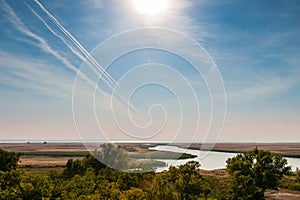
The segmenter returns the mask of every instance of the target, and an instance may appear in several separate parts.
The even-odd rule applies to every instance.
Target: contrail
[[[51,33],[61,40],[62,40],[65,45],[77,56],[81,59],[81,60],[86,61],[85,57],[83,56],[75,49],[70,45],[69,44],[64,38],[55,32],[41,16],[32,9],[32,7],[25,2],[24,2],[25,4],[36,17],[44,24]]]
[[[77,41],[75,37],[73,37],[71,33],[63,27],[57,19],[37,0],[34,0],[39,6],[47,15],[57,26],[75,45],[84,55],[88,58],[89,62],[93,63],[99,71],[103,73],[105,78],[107,78],[110,83],[113,86],[118,85],[116,81],[111,77],[109,73],[108,74],[97,61],[89,54],[81,44]]]
[[[34,33],[28,29],[14,11],[5,1],[1,1],[2,7],[4,10],[9,16],[9,20],[10,20],[12,24],[14,24],[17,30],[31,38],[32,38],[38,42],[36,45],[45,52],[49,53],[59,60],[64,64],[70,69],[78,74],[82,79],[86,81],[93,86],[97,85],[84,74],[79,71],[71,62],[62,56],[48,45],[45,39]],[[97,91],[98,91],[103,94],[105,93],[97,87],[96,86]]]
[[[70,39],[83,55],[87,58],[89,62],[88,64],[95,73],[94,69],[90,64],[90,63],[96,67],[104,76],[107,80],[103,79],[112,90],[114,88],[114,86],[118,86],[118,83],[111,77],[109,73],[107,73],[103,67],[89,54],[86,50],[76,39],[69,31],[65,29],[57,19],[37,0],[34,0],[36,4],[40,7],[55,24],[65,35],[66,37]],[[79,58],[82,58],[82,55],[78,56],[78,52],[71,47],[68,43],[51,28],[50,27],[40,16],[38,17],[52,33],[63,41],[71,51],[75,53]],[[128,104],[128,106],[136,112],[137,111],[135,107],[127,100],[120,94],[117,92],[114,93],[124,102]],[[34,12],[36,16],[39,15],[35,12]],[[83,61],[86,61],[85,57],[84,59],[83,57]],[[100,74],[97,71],[96,74]]]
[[[100,75],[99,71],[98,71],[94,68],[90,62],[86,62],[86,57],[83,56],[78,50],[73,48],[64,38],[53,30],[48,24],[38,13],[34,11],[32,7],[25,2],[24,2],[25,4],[36,17],[42,22],[51,33],[62,41],[76,56],[84,62],[87,63],[91,70],[99,77]],[[105,79],[103,81],[107,84],[111,86],[111,85],[112,84]],[[93,84],[96,85],[96,83]]]

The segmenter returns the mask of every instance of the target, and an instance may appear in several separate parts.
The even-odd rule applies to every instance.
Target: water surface
[[[208,170],[221,169],[226,168],[226,160],[233,157],[237,155],[237,153],[233,153],[221,152],[212,151],[208,152],[208,151],[193,150],[179,147],[175,146],[163,145],[159,145],[154,147],[152,147],[148,148],[152,150],[167,151],[181,153],[186,153],[194,155],[198,156],[197,157],[190,159],[173,160],[163,159],[157,159],[158,161],[162,161],[166,163],[168,165],[165,167],[161,167],[156,170],[158,172],[166,170],[171,166],[177,166],[182,165],[188,162],[189,161],[198,161],[201,165],[200,169]],[[288,160],[288,165],[292,166],[292,170],[295,171],[297,167],[300,168],[300,159],[298,158],[292,158],[284,157]]]

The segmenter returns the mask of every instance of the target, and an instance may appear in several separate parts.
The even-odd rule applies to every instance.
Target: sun
[[[167,9],[168,0],[134,0],[135,7],[137,11],[141,14],[146,15],[155,15],[162,12]]]

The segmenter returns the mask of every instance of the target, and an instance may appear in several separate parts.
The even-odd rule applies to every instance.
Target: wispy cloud
[[[60,70],[53,70],[53,66],[41,60],[27,58],[19,55],[18,56],[2,52],[0,52],[0,57],[1,79],[0,81],[1,85],[7,85],[12,87],[18,90],[24,90],[28,93],[37,93],[46,96],[54,98],[70,98],[71,92],[72,92],[73,76]]]
[[[272,77],[274,78],[266,78],[257,82],[254,83],[249,86],[239,89],[235,89],[235,91],[231,92],[229,92],[227,96],[228,96],[229,101],[238,102],[243,102],[264,101],[268,99],[273,98],[278,95],[283,94],[281,93],[287,91],[298,84],[298,82],[295,78],[289,77],[282,78],[276,77]]]
[[[240,71],[243,78],[232,81],[228,80],[224,82],[229,86],[228,98],[230,102],[237,103],[246,103],[260,101],[264,102],[269,100],[273,98],[282,97],[283,93],[288,91],[291,89],[300,85],[300,77],[299,64],[300,60],[293,55],[286,56],[280,55],[284,58],[280,59],[282,63],[275,66],[271,64],[264,66],[264,63],[260,63],[254,60],[252,64],[248,58],[247,60],[253,65],[259,65],[250,69],[248,65],[247,72],[243,66],[236,66]]]
[[[91,80],[84,74],[79,71],[78,70],[76,66],[71,63],[68,59],[63,56],[57,51],[52,48],[48,43],[47,40],[31,31],[30,29],[26,27],[24,23],[22,21],[10,6],[3,0],[1,0],[1,6],[4,11],[8,14],[8,20],[14,25],[16,29],[33,40],[33,43],[43,51],[50,54],[60,61],[67,67],[73,71],[75,73],[79,75],[79,77],[88,82],[90,85],[95,86],[95,83]],[[99,90],[98,86],[97,89]],[[104,91],[99,91],[102,92]]]

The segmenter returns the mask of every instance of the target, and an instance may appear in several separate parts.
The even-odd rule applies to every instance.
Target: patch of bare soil
[[[64,167],[69,159],[83,159],[83,157],[49,157],[45,156],[45,157],[40,156],[36,157],[30,157],[24,156],[20,158],[19,165],[20,167],[25,169],[30,172],[34,172],[36,173],[41,172],[54,171],[52,170],[58,171],[62,171]]]
[[[300,194],[298,194],[292,191],[281,191],[271,190],[267,190],[265,193],[265,199],[268,200],[299,200],[300,198]]]
[[[64,166],[68,160],[69,159],[82,159],[82,157],[21,157],[19,165],[22,167],[23,166],[60,166],[58,165]]]
[[[200,173],[201,175],[206,176],[221,178],[221,179],[229,177],[228,176],[228,174],[225,169],[208,170],[202,170],[201,168]]]

